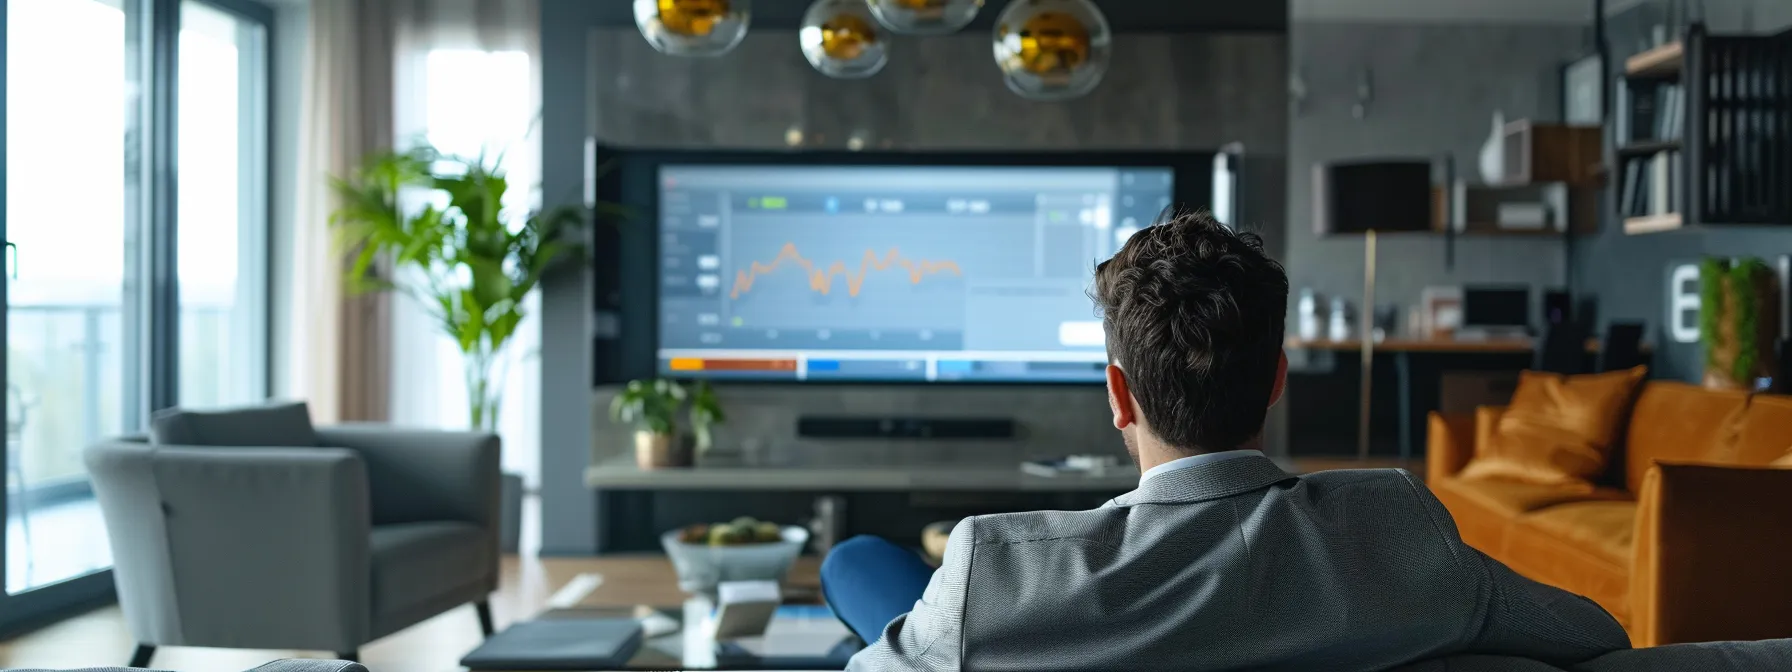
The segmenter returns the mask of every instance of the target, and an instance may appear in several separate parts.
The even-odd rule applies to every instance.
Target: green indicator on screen
[[[758,199],[760,208],[771,210],[781,210],[787,208],[787,198],[780,196],[766,196]]]

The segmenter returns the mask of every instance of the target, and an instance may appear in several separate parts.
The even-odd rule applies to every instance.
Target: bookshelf
[[[1639,235],[1696,227],[1735,225],[1792,225],[1792,61],[1784,57],[1792,47],[1792,29],[1775,35],[1712,35],[1695,23],[1679,41],[1644,51],[1627,59],[1618,90],[1609,183],[1616,192],[1616,206],[1626,234]]]

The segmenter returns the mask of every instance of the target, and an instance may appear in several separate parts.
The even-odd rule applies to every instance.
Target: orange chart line
[[[919,284],[925,276],[948,271],[955,275],[963,275],[960,268],[955,261],[910,260],[902,256],[897,248],[891,248],[881,259],[874,250],[867,249],[856,272],[849,271],[845,262],[835,261],[823,269],[801,255],[794,243],[786,243],[769,263],[751,262],[748,269],[737,271],[730,293],[731,299],[737,299],[752,288],[759,277],[777,271],[784,262],[789,262],[803,269],[808,276],[810,289],[822,295],[832,292],[835,276],[845,276],[848,296],[857,297],[870,271],[886,271],[898,267],[907,273],[911,284]]]

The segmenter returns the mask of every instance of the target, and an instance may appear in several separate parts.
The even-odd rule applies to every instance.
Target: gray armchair
[[[364,644],[461,605],[474,603],[485,635],[493,630],[487,598],[498,582],[499,442],[492,434],[401,430],[370,426],[320,428],[293,447],[250,443],[235,447],[194,439],[170,442],[158,426],[158,444],[137,436],[91,446],[85,456],[111,541],[120,603],[139,646],[131,666],[146,667],[157,645],[322,650],[353,661]]]

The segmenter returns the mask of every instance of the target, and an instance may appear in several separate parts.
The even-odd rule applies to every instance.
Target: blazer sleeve
[[[941,566],[933,575],[921,598],[910,612],[896,618],[887,626],[879,640],[857,654],[848,662],[847,671],[881,671],[948,672],[962,669],[966,591],[975,551],[975,517],[967,517],[957,524],[950,535]]]
[[[1427,511],[1463,576],[1463,586],[1475,588],[1462,594],[1475,596],[1477,603],[1473,611],[1481,616],[1471,620],[1471,630],[1465,633],[1462,653],[1518,656],[1555,665],[1568,665],[1582,662],[1612,651],[1631,648],[1628,636],[1612,616],[1592,600],[1518,575],[1508,567],[1462,542],[1453,518],[1439,500],[1403,470],[1402,474]]]

